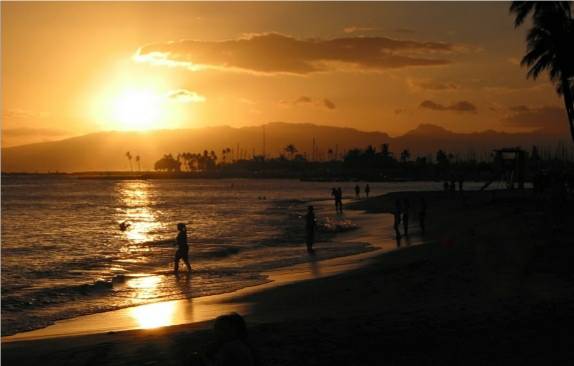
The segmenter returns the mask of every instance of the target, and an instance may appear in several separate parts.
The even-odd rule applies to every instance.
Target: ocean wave
[[[323,221],[319,223],[318,228],[319,231],[327,233],[340,233],[355,230],[360,227],[349,220],[345,219],[334,219],[327,217]]]

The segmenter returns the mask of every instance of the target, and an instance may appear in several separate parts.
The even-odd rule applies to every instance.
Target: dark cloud
[[[260,73],[281,73],[304,74],[323,71],[357,69],[364,71],[379,71],[387,69],[417,66],[432,66],[450,64],[449,60],[435,57],[437,53],[451,53],[456,51],[453,44],[438,42],[426,42],[410,40],[398,40],[385,37],[350,37],[330,39],[297,39],[290,36],[274,33],[265,33],[237,39],[221,41],[186,40],[152,44],[140,48],[135,56],[137,61],[163,65],[181,66],[196,70],[207,68],[238,70]]]
[[[304,96],[302,96],[300,97],[294,101],[294,104],[305,103],[312,103],[312,99],[310,97]]]
[[[324,106],[328,109],[332,109],[331,110],[336,108],[335,104],[330,100],[328,99],[324,99],[323,102]]]
[[[292,106],[303,105],[310,105],[316,107],[325,108],[329,110],[332,110],[336,108],[336,105],[330,100],[326,98],[322,99],[317,99],[306,96],[302,96],[294,100],[281,100],[280,103],[287,106],[291,105]]]
[[[544,106],[530,107],[522,105],[514,106],[509,108],[510,113],[503,118],[502,122],[510,126],[532,129],[543,129],[555,132],[564,131],[567,126],[567,115],[564,108],[553,106]]]
[[[447,111],[475,113],[477,112],[476,106],[470,102],[466,101],[461,101],[448,105],[444,105],[434,102],[430,100],[424,100],[419,106],[419,108],[424,108],[433,110],[438,111]]]
[[[52,137],[65,136],[71,134],[67,131],[55,129],[39,128],[32,128],[24,127],[22,128],[13,128],[3,129],[2,132],[5,137]]]

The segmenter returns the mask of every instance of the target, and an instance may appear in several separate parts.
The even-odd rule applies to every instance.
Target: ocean
[[[147,303],[222,293],[268,281],[263,271],[308,261],[304,243],[304,215],[308,204],[316,205],[319,227],[317,252],[318,260],[373,250],[367,243],[337,242],[337,232],[351,230],[356,226],[349,218],[335,216],[330,195],[331,186],[341,186],[346,199],[353,199],[355,182],[302,182],[294,180],[258,180],[236,179],[214,180],[83,180],[68,176],[3,176],[2,181],[1,223],[2,245],[2,336],[43,327],[57,320]],[[190,276],[174,276],[172,272],[176,226],[179,221],[187,224],[192,272]],[[410,182],[406,183],[371,183],[372,196],[394,191],[440,189],[441,183]],[[131,225],[122,232],[118,225],[124,221]],[[181,263],[181,273],[185,275],[185,268]]]

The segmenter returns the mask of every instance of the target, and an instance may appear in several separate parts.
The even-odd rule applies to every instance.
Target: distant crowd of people
[[[408,236],[409,232],[411,209],[410,199],[406,198],[401,200],[397,200],[395,204],[394,217],[394,228],[397,240],[404,236]],[[174,258],[174,273],[179,273],[179,262],[183,261],[188,271],[191,272],[191,267],[189,261],[189,248],[187,240],[187,229],[185,223],[178,223],[177,226],[178,233],[175,242],[177,248]],[[314,206],[309,205],[305,217],[305,242],[307,250],[311,255],[315,252],[313,248],[316,239],[317,223]],[[420,197],[418,206],[418,214],[417,216],[421,232],[425,233],[425,225],[427,206],[426,201],[424,197]],[[343,206],[342,201],[343,193],[341,187],[332,187],[331,194],[334,200],[336,213],[339,215],[343,213]],[[364,189],[366,198],[369,196],[371,189],[367,183]],[[360,187],[356,184],[355,189],[355,196],[360,199]],[[401,234],[401,224],[403,231]]]
[[[456,180],[453,176],[450,180],[446,180],[443,184],[443,188],[444,192],[456,192],[456,186],[458,182],[458,190],[459,192],[463,192],[464,179],[462,177],[458,177]]]

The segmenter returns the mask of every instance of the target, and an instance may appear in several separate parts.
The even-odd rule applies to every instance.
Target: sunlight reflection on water
[[[126,208],[118,208],[118,217],[117,221],[118,225],[123,222],[129,223],[129,226],[124,233],[128,240],[133,243],[141,243],[154,240],[150,233],[161,228],[162,224],[158,221],[155,213],[149,207],[152,203],[149,192],[150,187],[148,182],[136,181],[125,181],[118,184],[120,204]]]

